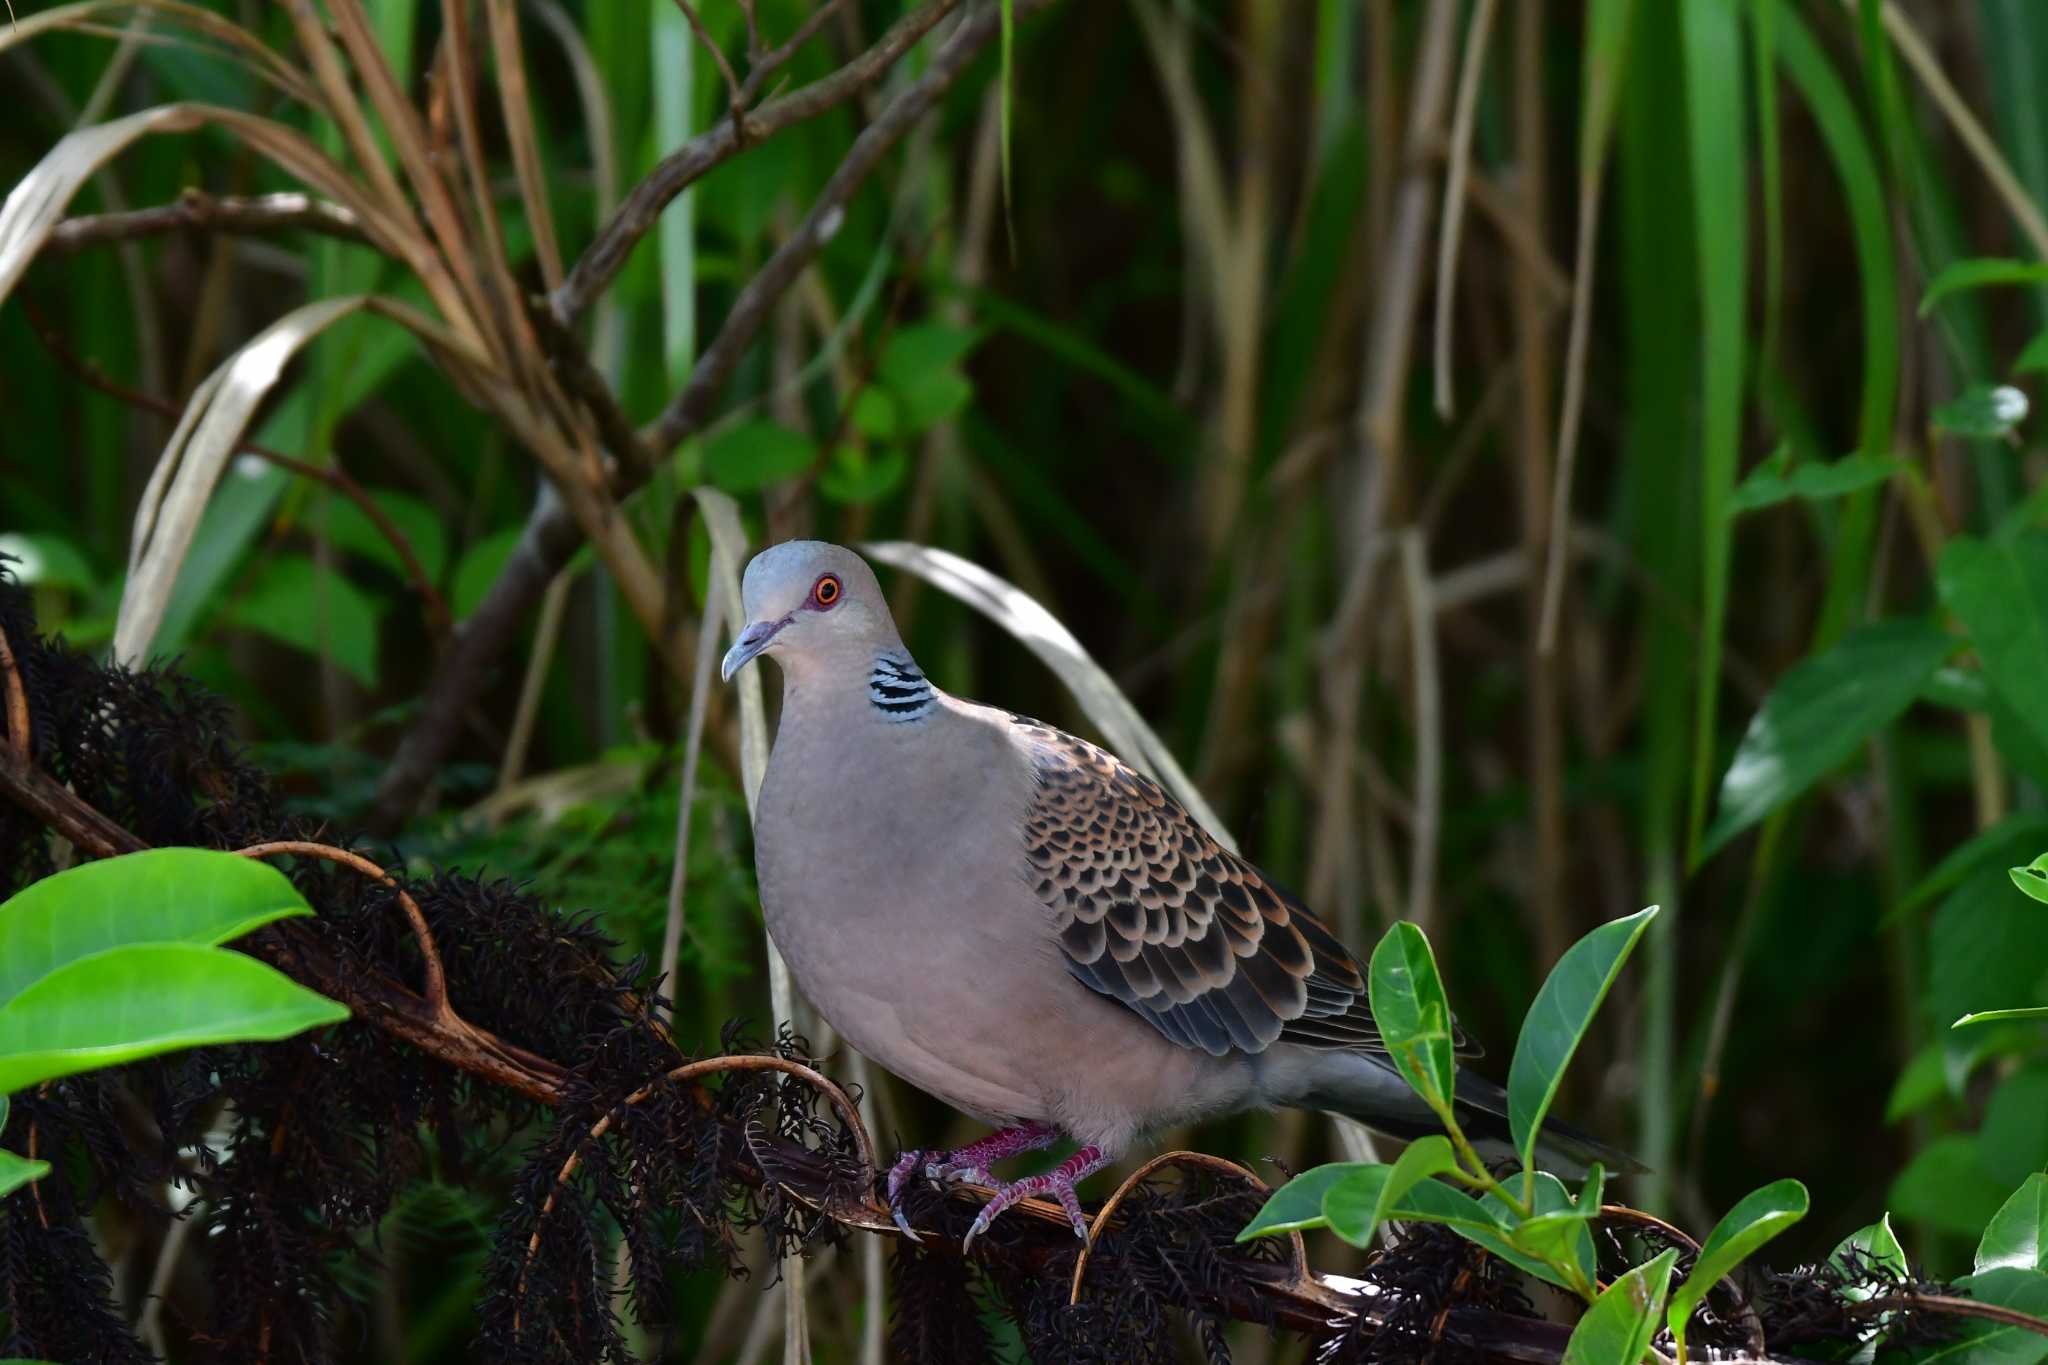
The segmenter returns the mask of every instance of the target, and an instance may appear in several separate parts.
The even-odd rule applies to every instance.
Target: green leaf
[[[1490,1196],[1483,1202],[1441,1181],[1424,1180],[1412,1187],[1388,1216],[1397,1221],[1423,1221],[1443,1225],[1519,1269],[1569,1292],[1576,1292],[1568,1275],[1511,1245],[1504,1217],[1514,1216]],[[1585,1243],[1590,1253],[1590,1232]]]
[[[1886,1203],[1903,1218],[1925,1224],[1938,1231],[1962,1237],[1976,1238],[2010,1193],[2010,1188],[1993,1180],[1982,1168],[1975,1134],[1949,1134],[1936,1139],[1914,1157],[1892,1183]]]
[[[2004,437],[2029,415],[2029,402],[2024,392],[2009,385],[1972,384],[1956,397],[1936,405],[1931,414],[1932,425],[1937,430],[1964,437],[1986,439]]]
[[[925,323],[899,329],[891,335],[878,362],[878,375],[896,389],[912,387],[932,372],[956,368],[980,342],[983,334],[980,330],[935,323]]]
[[[1541,1278],[1584,1298],[1597,1283],[1597,1256],[1590,1225],[1598,1213],[1597,1205],[1575,1200],[1560,1179],[1546,1171],[1534,1171],[1529,1180],[1529,1218],[1522,1218],[1497,1192],[1487,1191],[1478,1202],[1494,1216],[1504,1231],[1504,1244],[1522,1258],[1513,1262],[1526,1268],[1537,1265]]]
[[[1368,1247],[1376,1230],[1417,1183],[1436,1174],[1458,1169],[1450,1141],[1442,1135],[1429,1135],[1412,1141],[1390,1168],[1371,1167],[1335,1184],[1324,1193],[1322,1211],[1330,1229],[1353,1246]]]
[[[2011,814],[1952,849],[1899,903],[1885,918],[1906,914],[1949,892],[1988,863],[2010,856],[2010,847],[2017,839],[2034,843],[2048,838],[2048,811],[2019,811]]]
[[[967,407],[973,396],[972,383],[957,370],[943,369],[930,372],[908,383],[897,384],[892,389],[906,435],[921,433],[955,416]]]
[[[1927,938],[1929,962],[1925,998],[1930,1023],[1941,1026],[1975,1012],[2048,1003],[2041,990],[2048,975],[2048,938],[2040,906],[2014,893],[2007,870],[1994,865],[1981,867],[1947,896],[1930,921]]]
[[[1854,1280],[1856,1267],[1850,1253],[1858,1253],[1861,1260],[1886,1271],[1895,1279],[1905,1281],[1910,1275],[1910,1267],[1902,1246],[1891,1228],[1888,1211],[1875,1223],[1862,1228],[1837,1244],[1827,1260],[1830,1265],[1846,1273]],[[1870,1289],[1853,1283],[1845,1286],[1841,1292],[1845,1298],[1859,1302],[1871,1297]]]
[[[901,484],[909,468],[908,455],[900,449],[884,448],[870,453],[850,444],[836,449],[820,474],[817,487],[820,495],[831,501],[846,504],[872,503],[884,498]]]
[[[1886,1106],[1884,1124],[1890,1125],[1927,1107],[1948,1093],[1946,1074],[1946,1048],[1938,1041],[1920,1047],[1895,1081]]]
[[[1830,462],[1811,462],[1798,465],[1786,473],[1769,460],[1755,468],[1732,492],[1729,507],[1730,516],[1757,510],[1797,498],[1809,501],[1826,501],[1884,483],[1906,466],[1897,458],[1858,453]]]
[[[423,500],[395,490],[378,489],[368,492],[371,500],[407,540],[429,584],[439,585],[447,563],[447,540],[441,517]],[[352,499],[337,496],[329,499],[323,513],[325,533],[334,545],[370,561],[403,578],[410,578],[401,555],[388,537]]]
[[[1953,262],[1941,270],[1929,285],[1919,309],[1921,317],[1927,316],[1939,301],[1956,293],[1993,286],[2016,285],[2033,285],[2048,283],[2048,265],[1993,258],[1974,258]]]
[[[1672,1268],[1678,1252],[1669,1248],[1650,1261],[1635,1267],[1616,1279],[1585,1312],[1571,1334],[1563,1358],[1563,1365],[1637,1365],[1647,1350],[1668,1289]]]
[[[1379,1163],[1333,1163],[1310,1169],[1294,1177],[1269,1197],[1265,1205],[1237,1236],[1236,1241],[1242,1243],[1255,1237],[1325,1226],[1323,1202],[1326,1192],[1339,1182],[1365,1171],[1387,1172],[1391,1168]]]
[[[1653,905],[1633,915],[1610,921],[1589,933],[1570,948],[1552,970],[1526,1015],[1509,1072],[1508,1089],[1510,1129],[1524,1168],[1532,1170],[1533,1152],[1543,1119],[1555,1097],[1565,1069],[1605,995],[1658,908]]]
[[[1991,1219],[1976,1248],[1973,1268],[1978,1274],[2003,1267],[2048,1272],[2048,1175],[2037,1171],[2029,1176]]]
[[[366,687],[375,687],[378,673],[378,604],[342,575],[319,567],[302,555],[280,555],[261,567],[246,592],[231,601],[222,619],[313,655],[329,658]]]
[[[2026,866],[2009,868],[2009,874],[2016,887],[2027,896],[2044,904],[2048,904],[2048,853],[2044,853]]]
[[[818,456],[816,444],[809,436],[771,422],[757,419],[734,426],[706,441],[704,457],[706,474],[717,487],[731,494],[754,493],[807,471]]]
[[[0,555],[11,556],[14,562],[6,566],[19,584],[31,587],[58,587],[87,591],[95,586],[96,580],[88,561],[69,539],[53,533],[9,533],[0,533]]]
[[[1690,1275],[1672,1296],[1666,1322],[1680,1342],[1693,1311],[1715,1285],[1742,1264],[1756,1250],[1807,1214],[1810,1199],[1804,1184],[1794,1179],[1782,1179],[1759,1189],[1744,1198],[1719,1221],[1701,1249]]]
[[[2048,742],[2048,689],[2041,686],[2048,673],[2048,532],[2035,531],[1991,541],[1958,535],[1947,544],[1935,573],[1944,605],[1970,630],[1970,639],[1991,678],[1991,688],[2029,725],[2037,739]]]
[[[1703,845],[1702,857],[1710,856],[1739,834],[1799,795],[1856,752],[1874,734],[1900,716],[1958,643],[1954,637],[1924,621],[1892,620],[1873,623],[1852,631],[1828,650],[1794,664],[1771,691],[1740,742],[1722,783],[1717,818]]]
[[[0,1148],[0,1197],[4,1197],[19,1188],[49,1174],[51,1167],[45,1160],[31,1160]]]
[[[2048,331],[2044,331],[2032,339],[2022,351],[2013,364],[2013,370],[2016,374],[2048,371]]]
[[[71,962],[42,977],[0,1008],[0,1091],[13,1092],[55,1078],[204,1044],[275,1040],[348,1018],[347,1008],[312,992],[266,964],[232,950],[181,943],[152,943],[113,948]]]
[[[2048,1007],[2015,1007],[1968,1013],[1956,1019],[1951,1026],[1952,1029],[1982,1023],[2016,1020],[2028,1020],[2048,1017]]]
[[[1369,970],[1369,1006],[1390,1055],[1401,1074],[1434,1111],[1442,1116],[1454,1095],[1454,1053],[1449,1006],[1428,940],[1420,928],[1406,921],[1398,921],[1389,928],[1372,955]]]
[[[2048,1334],[2011,1323],[1970,1320],[1957,1337],[1916,1355],[1914,1365],[1937,1365],[2034,1365],[2048,1356]],[[1964,1277],[1955,1283],[1973,1299],[2024,1313],[2038,1319],[2048,1317],[2048,1275],[2033,1269],[1997,1268]]]
[[[2003,1189],[2015,1188],[2031,1174],[2048,1166],[2048,1061],[2033,1061],[2001,1076],[1988,1098],[1977,1134],[1978,1162],[1986,1174]]]
[[[885,441],[895,438],[900,427],[895,402],[886,389],[871,385],[862,389],[855,401],[850,416],[851,427],[872,439]]]
[[[458,563],[451,588],[450,610],[458,622],[472,614],[482,602],[502,573],[520,543],[523,533],[520,527],[510,527],[486,535],[469,546]]]
[[[90,954],[129,944],[175,942],[214,947],[276,920],[313,913],[285,875],[266,863],[231,853],[191,848],[161,848],[88,862],[32,883],[0,906],[0,1007],[47,973]]]

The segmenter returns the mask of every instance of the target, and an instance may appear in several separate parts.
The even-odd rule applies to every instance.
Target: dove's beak
[[[721,661],[721,678],[728,682],[737,671],[765,649],[779,632],[790,623],[792,617],[787,615],[779,619],[749,623]]]

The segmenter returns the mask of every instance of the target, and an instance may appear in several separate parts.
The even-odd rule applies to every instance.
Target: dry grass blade
[[[560,286],[563,269],[534,120],[532,101],[527,84],[518,16],[510,0],[487,0],[488,21],[497,70],[497,82],[505,128],[527,218],[534,235],[534,244],[545,284],[550,291]]]
[[[121,36],[109,27],[124,17],[153,16],[226,45],[218,49],[190,43],[167,34],[152,33],[140,36],[136,42],[197,50],[240,66],[309,107],[325,110],[324,100],[303,73],[249,31],[213,11],[176,0],[87,0],[34,13],[0,30],[0,51],[56,30],[111,37]]]
[[[1012,584],[968,560],[941,549],[899,541],[864,543],[864,554],[914,574],[983,613],[1017,639],[1055,673],[1118,755],[1161,782],[1221,843],[1235,851],[1236,846],[1216,811],[1209,805],[1159,736],[1146,724],[1135,707],[1076,638],[1042,604]]]
[[[353,297],[309,303],[278,320],[227,359],[196,389],[150,478],[137,511],[130,546],[128,574],[113,636],[114,658],[137,666],[144,661],[170,600],[172,590],[205,506],[257,407],[297,351],[327,327],[363,308],[363,298]]]
[[[1478,94],[1497,0],[1478,0],[1471,16],[1454,107],[1449,168],[1445,183],[1443,217],[1438,251],[1434,338],[1434,390],[1436,411],[1447,419],[1453,412],[1452,352],[1453,348],[1453,302]]]

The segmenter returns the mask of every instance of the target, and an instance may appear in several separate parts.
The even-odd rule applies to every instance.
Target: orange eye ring
[[[843,589],[840,579],[835,575],[827,573],[821,576],[814,585],[812,596],[813,602],[820,608],[829,608],[836,604],[843,594]]]

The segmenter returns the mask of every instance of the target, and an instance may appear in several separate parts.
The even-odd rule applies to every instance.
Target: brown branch
[[[575,332],[557,319],[542,296],[530,296],[526,312],[539,342],[568,394],[582,402],[595,423],[599,437],[622,467],[645,470],[653,461],[608,383],[596,368]]]
[[[2048,1321],[2012,1308],[1958,1296],[1903,1293],[1876,1297],[1849,1306],[1846,1311],[1852,1317],[1874,1316],[1889,1311],[1932,1311],[1982,1319],[2048,1336]]]
[[[267,842],[235,850],[241,857],[260,858],[281,854],[317,858],[347,866],[394,890],[425,962],[425,1001],[438,1014],[453,1014],[448,1003],[443,963],[423,913],[414,898],[384,869],[368,859],[351,851],[320,843],[293,840]]]
[[[33,762],[31,723],[26,694],[18,665],[4,629],[0,629],[0,676],[0,681],[4,681],[7,746],[13,751],[14,763],[26,767]]]
[[[689,0],[673,0],[677,7],[684,15],[696,38],[710,54],[718,67],[727,89],[736,148],[744,148],[752,139],[752,129],[746,118],[746,99],[739,80],[726,54],[708,32]]]
[[[370,240],[355,212],[344,207],[297,191],[250,197],[215,197],[197,188],[186,188],[172,203],[137,210],[66,218],[54,228],[43,250],[68,254],[94,247],[183,231],[205,231],[252,235],[299,229],[363,244]]]
[[[254,441],[242,440],[236,446],[237,452],[253,455],[296,475],[321,484],[353,503],[397,553],[412,588],[420,597],[430,633],[437,639],[447,635],[451,622],[448,604],[426,571],[408,537],[383,508],[338,463],[320,467]],[[33,331],[57,361],[89,387],[175,423],[184,413],[178,404],[126,387],[71,350],[32,300],[23,300]]]
[[[741,98],[750,105],[770,76],[780,69],[822,28],[839,6],[841,0],[826,0],[805,19],[788,41],[754,59],[754,53],[759,47],[759,32],[751,28],[754,18],[752,2],[745,4],[750,25],[750,71],[741,90]]]
[[[656,454],[664,454],[704,427],[712,412],[712,405],[786,289],[800,276],[843,223],[847,203],[884,157],[937,100],[999,30],[1002,14],[992,5],[967,16],[933,58],[925,73],[897,96],[857,138],[804,219],[740,293],[716,337],[697,362],[686,385],[642,436]],[[1015,18],[1020,22],[1052,0],[1017,0]]]
[[[558,321],[571,325],[612,282],[639,241],[651,231],[665,206],[690,185],[742,149],[733,124],[721,121],[664,158],[626,197],[581,255],[565,281],[549,298]],[[900,19],[868,49],[830,75],[759,107],[748,116],[748,127],[755,141],[834,109],[876,82],[945,15],[957,6],[958,0],[934,0]],[[758,71],[772,71],[797,50],[794,41],[766,58]]]

